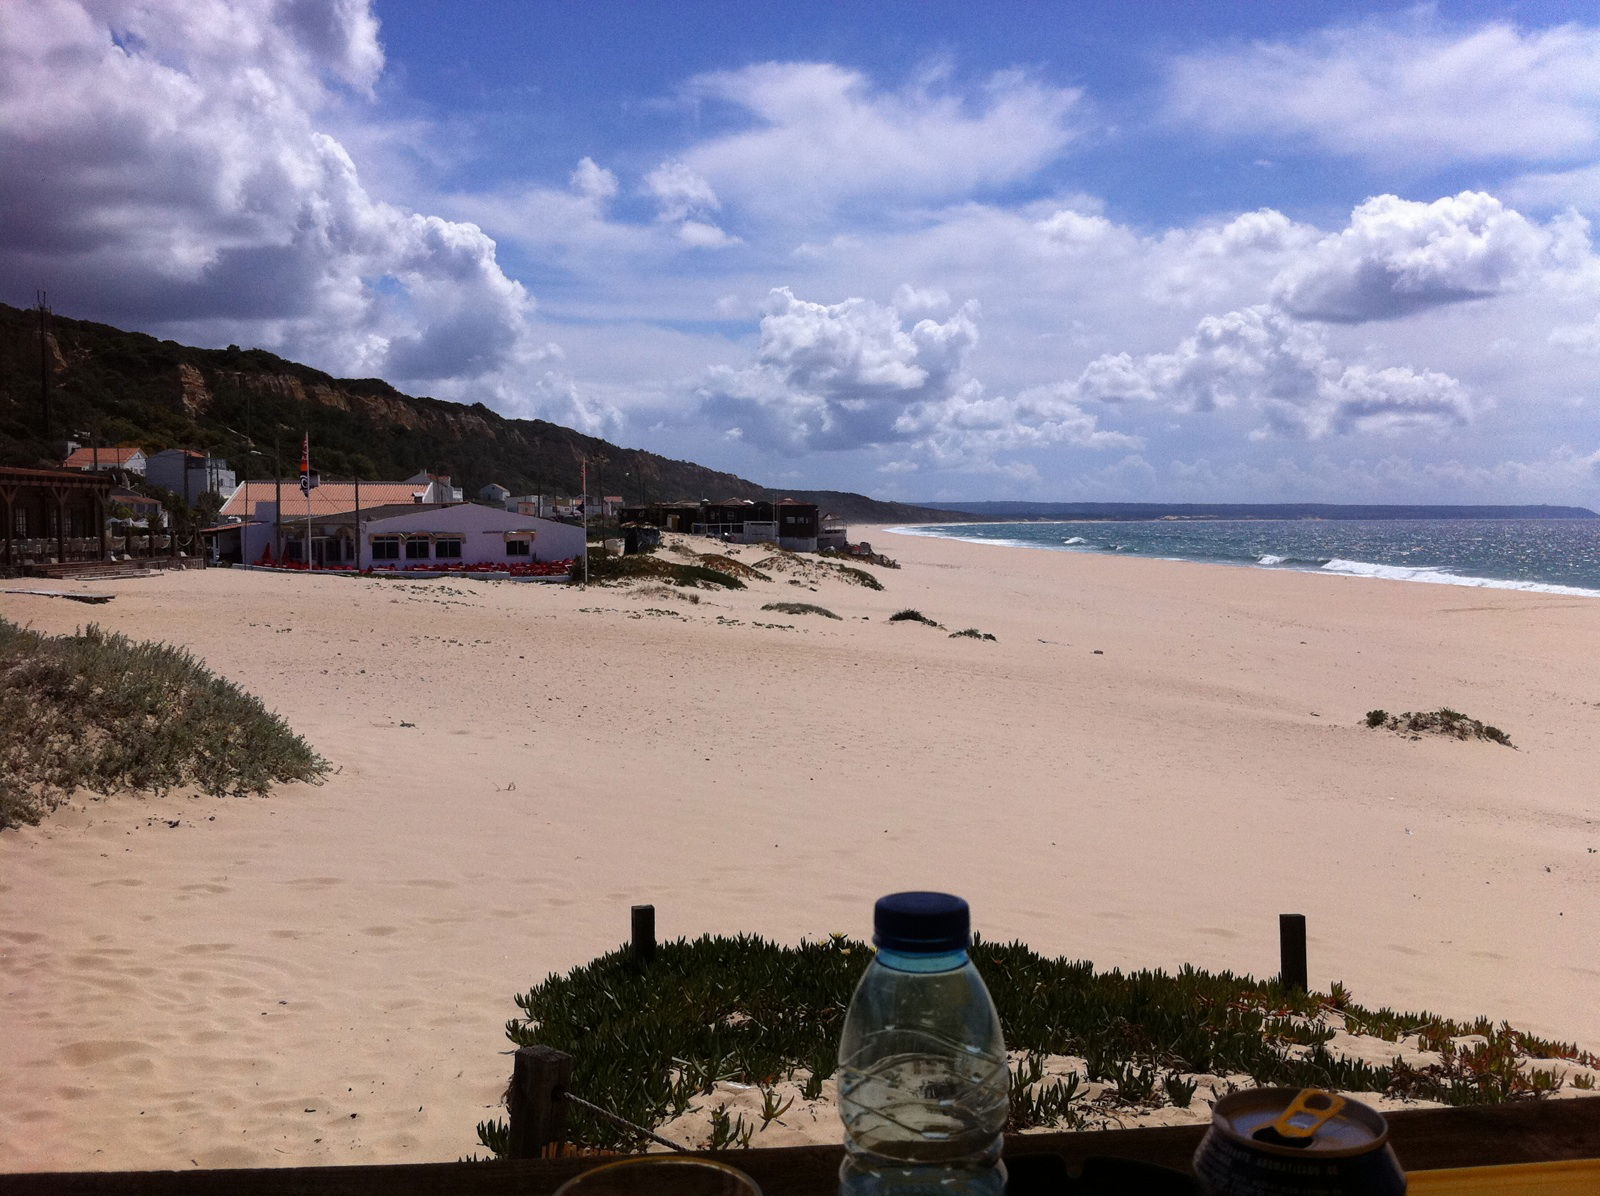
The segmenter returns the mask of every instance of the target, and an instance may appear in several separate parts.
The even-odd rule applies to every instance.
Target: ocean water
[[[1411,582],[1523,590],[1600,598],[1600,520],[1163,520],[1143,522],[1045,522],[922,525],[894,528],[895,532],[1056,551],[1128,554],[1247,567],[1386,578]]]

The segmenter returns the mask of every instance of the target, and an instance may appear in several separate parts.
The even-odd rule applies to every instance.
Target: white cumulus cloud
[[[1473,406],[1460,381],[1434,371],[1346,364],[1331,355],[1320,332],[1263,304],[1206,319],[1172,351],[1135,357],[1125,353],[1102,356],[1089,364],[1076,382],[1074,394],[1079,401],[1149,404],[1186,414],[1238,409],[1263,420],[1252,434],[1314,440],[1331,434],[1463,425],[1472,417]]]
[[[533,299],[498,265],[495,243],[476,225],[403,209],[369,193],[349,152],[325,127],[338,105],[365,103],[384,65],[377,20],[364,0],[31,0],[8,7],[0,26],[0,161],[0,280],[24,293],[46,286],[60,309],[201,340],[259,343],[340,373],[383,374],[403,387],[498,378],[538,361],[545,351],[529,330]],[[597,203],[608,189],[603,171],[580,166],[578,185]]]
[[[841,450],[900,445],[910,455],[894,463],[894,469],[969,467],[992,470],[995,452],[1058,443],[1095,447],[1128,446],[1132,438],[1104,431],[1060,389],[1037,388],[1014,397],[989,396],[967,366],[978,337],[975,306],[966,303],[941,321],[926,317],[908,326],[898,307],[857,298],[829,306],[800,299],[783,287],[769,295],[754,363],[742,369],[722,367],[712,370],[700,391],[702,413],[745,442],[788,451]]]
[[[1275,282],[1274,297],[1285,309],[1302,318],[1353,322],[1392,318],[1434,306],[1495,295],[1520,284],[1555,263],[1556,237],[1487,193],[1465,192],[1424,204],[1388,195],[1376,196],[1357,206],[1346,229],[1323,239],[1287,266]]]

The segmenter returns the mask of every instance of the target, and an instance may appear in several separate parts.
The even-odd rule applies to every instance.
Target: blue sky
[[[47,287],[57,310],[203,344],[257,344],[344,376],[381,376],[408,390],[543,418],[776,485],[839,488],[901,498],[1600,503],[1600,264],[1591,223],[1600,213],[1600,20],[1589,5],[1176,3],[604,4],[327,0],[37,0],[0,25],[0,298],[16,303]]]

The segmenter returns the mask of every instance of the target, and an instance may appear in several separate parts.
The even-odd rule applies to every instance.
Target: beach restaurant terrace
[[[0,519],[3,523],[3,536],[0,540],[0,566],[10,570],[25,566],[108,559],[107,523],[109,500],[114,483],[108,473],[77,470],[0,467]]]

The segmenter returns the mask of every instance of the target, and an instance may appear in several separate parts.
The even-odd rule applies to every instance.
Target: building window
[[[439,559],[461,559],[463,540],[450,538],[442,538],[435,541],[434,552],[435,557]]]
[[[425,538],[410,538],[405,541],[405,557],[410,560],[425,559],[429,558],[429,541]]]
[[[400,556],[400,542],[397,536],[385,536],[372,538],[372,560],[398,560]]]
[[[505,545],[505,555],[510,556],[531,556],[531,542],[527,540],[508,540]]]

